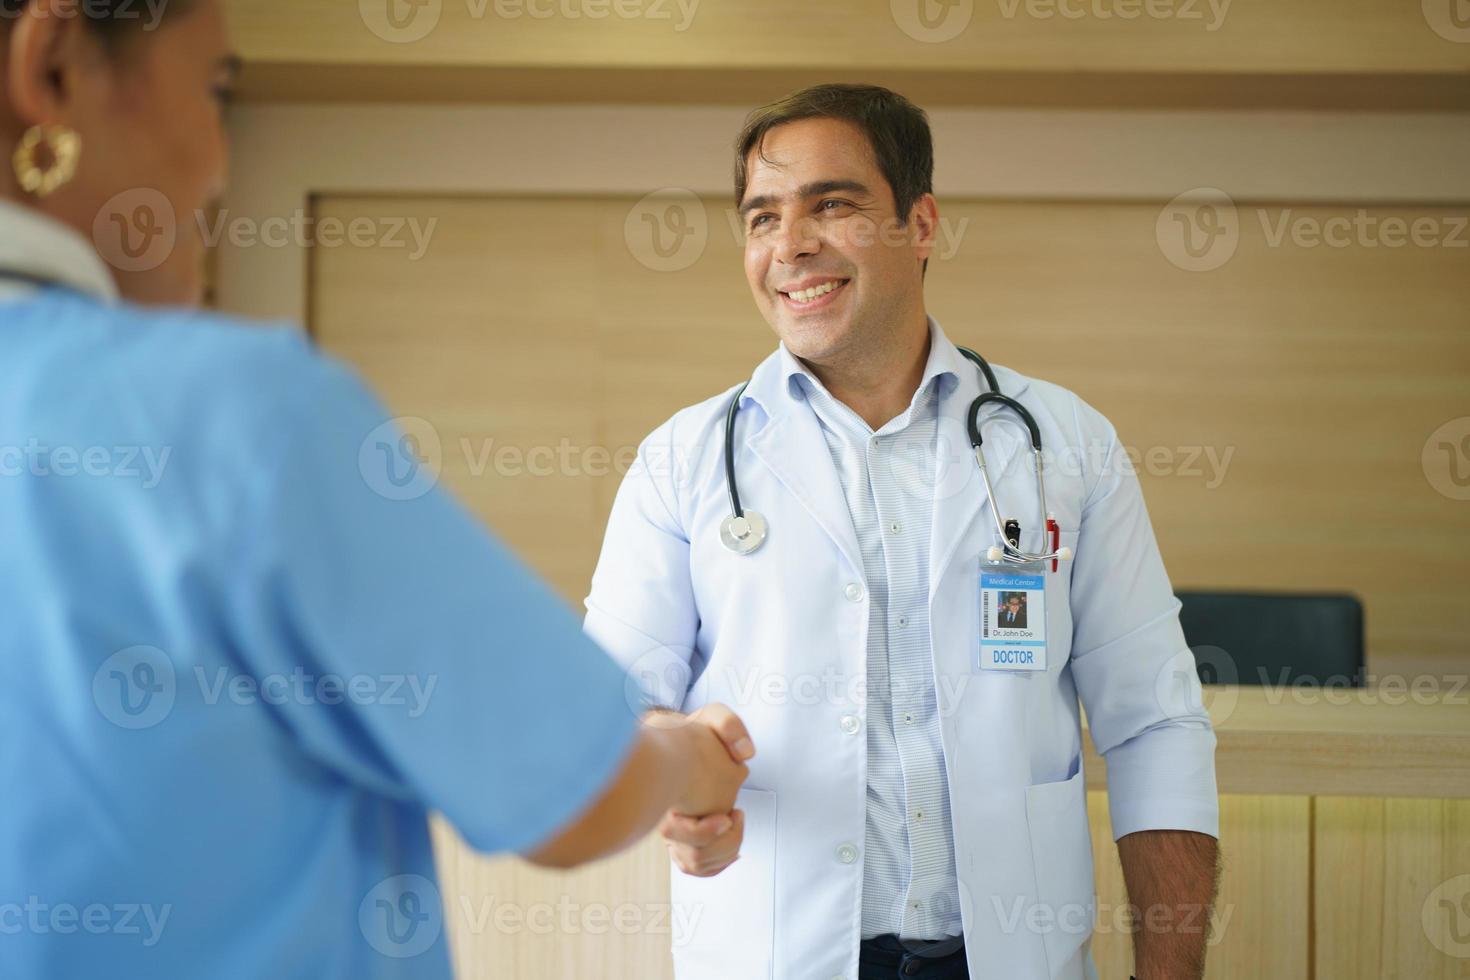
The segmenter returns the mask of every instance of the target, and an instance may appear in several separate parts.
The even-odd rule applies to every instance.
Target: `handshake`
[[[744,831],[744,813],[735,808],[736,795],[749,773],[747,764],[756,751],[743,722],[726,705],[710,704],[687,716],[672,711],[656,710],[644,715],[643,724],[653,729],[680,732],[690,754],[685,790],[658,823],[658,831],[668,846],[671,858],[683,873],[703,878],[717,875],[738,859]]]
[[[744,814],[734,808],[738,791],[749,773],[746,763],[756,752],[743,722],[728,708],[716,703],[687,715],[658,709],[644,714],[636,742],[610,786],[574,823],[526,855],[531,861],[550,867],[569,868],[613,853],[644,837],[655,825],[669,845],[672,859],[685,873],[706,877],[716,875],[736,860],[743,839]]]

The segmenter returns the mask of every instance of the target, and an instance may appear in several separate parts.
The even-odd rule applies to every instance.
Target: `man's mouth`
[[[822,306],[831,301],[831,297],[845,286],[851,280],[840,278],[824,278],[803,281],[793,284],[794,288],[790,288],[778,290],[787,306],[798,309],[806,309]]]

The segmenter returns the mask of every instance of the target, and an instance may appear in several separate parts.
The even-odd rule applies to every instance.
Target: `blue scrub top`
[[[619,768],[637,729],[618,668],[584,636],[573,613],[421,470],[381,406],[348,370],[313,351],[297,330],[239,325],[207,314],[146,312],[55,289],[0,305],[0,978],[23,978],[409,978],[449,977],[445,915],[462,914],[459,898],[438,892],[425,814],[440,810],[472,846],[487,852],[531,850],[587,807]]]

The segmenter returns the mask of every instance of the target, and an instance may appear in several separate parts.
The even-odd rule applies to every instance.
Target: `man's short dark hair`
[[[735,189],[737,207],[744,198],[749,177],[748,160],[752,152],[758,152],[767,133],[780,125],[805,119],[836,118],[856,125],[867,137],[879,167],[893,192],[899,223],[905,223],[914,205],[925,193],[932,193],[934,153],[930,128],[924,111],[899,94],[877,85],[825,84],[805,89],[751,112],[736,142]]]

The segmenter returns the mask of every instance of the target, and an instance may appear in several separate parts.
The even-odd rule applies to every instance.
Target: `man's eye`
[[[821,202],[819,206],[819,210],[826,212],[834,211],[846,207],[848,202],[834,199],[828,199]]]
[[[755,229],[768,222],[768,221],[772,216],[768,214],[762,214],[756,216],[751,220],[750,225],[751,229]]]

